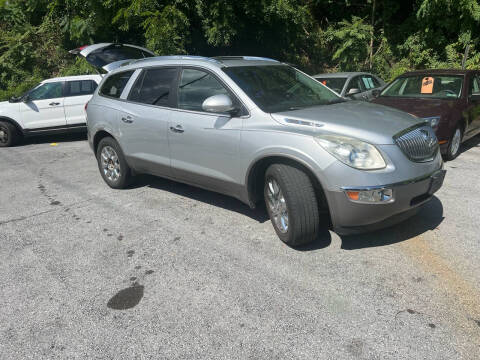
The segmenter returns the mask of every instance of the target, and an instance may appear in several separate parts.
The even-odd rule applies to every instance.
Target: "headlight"
[[[435,129],[438,125],[440,121],[441,116],[434,116],[432,117],[423,118],[421,119],[428,123],[429,123],[431,127]]]
[[[336,135],[321,135],[314,138],[326,151],[327,151],[343,163],[354,168],[364,170],[373,170],[385,168],[386,164],[380,152],[372,145],[356,139],[348,137]]]

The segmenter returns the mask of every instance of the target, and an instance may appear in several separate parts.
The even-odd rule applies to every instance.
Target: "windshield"
[[[345,78],[316,78],[316,80],[320,81],[322,84],[337,92],[337,93],[341,93],[347,79]]]
[[[436,98],[450,99],[451,98],[455,99],[460,97],[463,83],[463,76],[441,75],[427,75],[422,75],[410,76],[398,78],[391,83],[382,93],[381,96],[396,97]]]
[[[320,105],[325,105],[344,101],[334,93],[317,81],[305,75],[292,67],[285,65],[268,65],[264,66],[252,66],[230,67],[222,69],[262,110],[269,113],[300,109]]]

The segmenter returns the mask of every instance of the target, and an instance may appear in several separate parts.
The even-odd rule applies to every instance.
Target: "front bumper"
[[[341,235],[371,231],[396,224],[415,214],[421,205],[429,201],[437,190],[442,186],[444,177],[446,171],[441,168],[433,172],[416,178],[397,183],[368,187],[343,187],[337,191],[327,191],[326,195],[329,203],[330,210],[334,231]],[[354,202],[347,197],[345,191],[350,190],[357,190],[378,189],[381,188],[387,188],[393,190],[394,201],[382,203],[360,203]]]

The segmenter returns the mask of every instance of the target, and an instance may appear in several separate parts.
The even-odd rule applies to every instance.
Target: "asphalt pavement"
[[[327,231],[312,245],[298,249],[287,247],[277,237],[263,208],[252,210],[235,199],[182,184],[149,176],[140,176],[132,187],[126,190],[111,190],[100,177],[94,156],[83,136],[59,136],[34,139],[16,147],[0,149],[0,359],[11,359],[393,359],[480,359],[480,137],[469,140],[459,158],[445,164],[447,174],[444,186],[419,214],[404,223],[375,233],[345,237]]]

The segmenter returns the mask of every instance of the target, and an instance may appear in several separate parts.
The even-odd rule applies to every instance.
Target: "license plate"
[[[440,189],[443,183],[445,177],[446,171],[447,170],[441,170],[432,175],[431,180],[430,187],[428,192],[431,196],[432,195]]]

